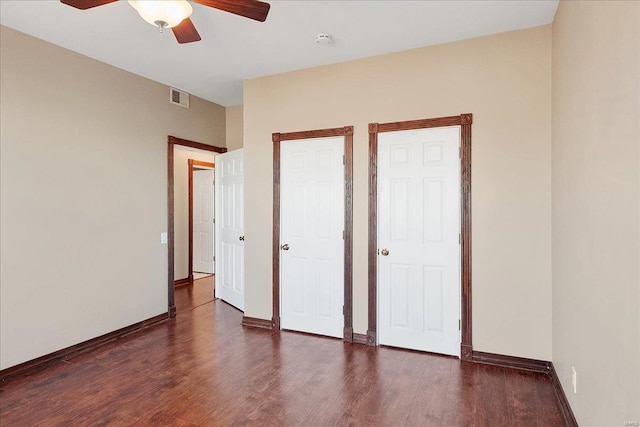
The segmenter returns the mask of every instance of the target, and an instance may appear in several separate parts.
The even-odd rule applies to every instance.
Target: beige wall
[[[215,154],[206,151],[193,149],[189,150],[180,148],[180,146],[175,146],[174,155],[174,261],[174,276],[176,280],[187,278],[188,274],[188,224],[189,220],[188,201],[188,160],[192,159],[211,163],[215,163]]]
[[[561,1],[553,25],[553,147],[552,151],[553,191],[553,362],[580,426],[623,426],[625,421],[640,421],[640,275],[639,268],[640,246],[640,2]],[[572,392],[571,366],[577,370],[577,395]]]
[[[551,359],[551,197],[550,193],[551,83],[551,27],[546,26],[525,30],[250,80],[244,84],[244,129],[246,205],[245,211],[246,315],[266,319],[271,318],[272,132],[285,132],[354,125],[354,331],[365,334],[367,327],[367,195],[368,123],[396,121],[470,113],[474,114],[472,155],[473,159],[473,343],[476,350],[547,360]]]
[[[230,151],[238,149],[243,147],[243,105],[226,107],[226,135],[227,147]]]
[[[135,323],[167,311],[167,246],[160,243],[160,233],[167,230],[167,134],[224,147],[225,133],[224,107],[191,96],[191,110],[168,104],[167,87],[9,29],[2,26],[0,37],[0,106],[1,110],[0,157],[0,368],[6,368]]]

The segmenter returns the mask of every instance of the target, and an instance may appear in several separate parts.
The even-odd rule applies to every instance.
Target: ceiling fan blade
[[[266,20],[271,4],[256,0],[192,0],[193,2],[228,12],[248,18],[262,22]]]
[[[185,18],[178,26],[171,28],[178,42],[180,44],[194,42],[202,40],[190,18]]]
[[[84,10],[103,5],[111,3],[118,0],[59,0],[64,4],[71,6],[75,8]]]

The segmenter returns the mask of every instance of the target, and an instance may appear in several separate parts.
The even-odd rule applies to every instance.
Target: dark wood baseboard
[[[366,340],[367,338],[366,344],[373,347],[377,346],[377,338],[376,331],[370,330],[368,330],[366,336]]]
[[[215,277],[215,274],[213,273],[201,273],[207,275],[200,277],[196,279],[194,276],[193,280],[195,281],[209,278],[210,277]],[[201,272],[197,272],[195,273],[199,273]]]
[[[472,358],[473,362],[494,365],[504,367],[526,370],[544,373],[549,373],[550,371],[551,362],[504,355],[474,351],[473,350]]]
[[[558,405],[567,427],[578,427],[578,424],[556,372],[552,362],[489,353],[473,351],[473,362],[505,367],[538,372],[547,374],[552,383]]]
[[[558,377],[553,363],[551,363],[550,366],[549,376],[553,384],[554,389],[559,407],[567,427],[578,427],[577,421],[570,406],[564,390]]]
[[[243,316],[242,321],[242,326],[249,327],[260,328],[264,329],[273,330],[273,324],[271,320],[262,319],[245,316]]]
[[[169,313],[164,313],[134,324],[100,336],[80,343],[34,359],[2,370],[0,370],[0,382],[5,382],[10,379],[25,376],[51,365],[69,359],[123,337],[156,324],[166,321],[169,317]]]
[[[367,345],[367,335],[363,334],[353,333],[353,342],[354,344],[358,344]]]
[[[343,341],[350,343],[353,343],[353,328],[349,327],[344,327],[343,330]]]
[[[531,371],[543,373],[548,375],[553,385],[557,400],[558,405],[567,426],[570,427],[579,427],[556,372],[555,368],[552,362],[489,353],[473,351],[473,362]]]
[[[174,281],[174,287],[178,288],[179,287],[186,286],[191,284],[191,282],[189,279],[189,277],[185,277],[187,278],[179,279]]]
[[[461,343],[460,350],[460,358],[462,361],[469,362],[473,362],[473,349],[471,345]]]

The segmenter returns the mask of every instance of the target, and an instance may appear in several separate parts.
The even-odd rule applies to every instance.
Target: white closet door
[[[192,271],[206,273],[214,273],[214,183],[214,169],[193,170],[193,262]]]
[[[378,201],[379,205],[378,240],[378,299],[379,303],[378,336],[379,344],[459,356],[460,346],[460,267],[461,253],[459,241],[460,225],[460,126],[383,133],[379,134],[378,169]]]
[[[342,338],[344,323],[343,313],[344,287],[344,243],[343,238],[344,216],[344,136],[281,142],[281,175],[280,192],[281,214],[281,278],[281,328]]]

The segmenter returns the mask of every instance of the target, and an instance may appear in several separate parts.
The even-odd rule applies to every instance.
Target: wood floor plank
[[[460,362],[454,359],[446,357],[429,357],[424,359],[427,364],[420,379],[420,390],[416,393],[406,420],[406,425],[437,426],[441,425],[447,386],[450,380],[451,374],[451,364]]]
[[[479,396],[481,392],[481,385],[479,382],[479,373],[477,370],[478,365],[467,362],[462,362],[452,367],[451,378],[447,386],[442,417],[442,426],[472,426],[477,425],[478,416]]]
[[[553,383],[549,375],[543,376],[535,376],[535,384],[536,396],[535,400],[538,404],[535,409],[537,424],[539,427],[554,426],[563,426],[566,424],[558,405],[553,387]]]
[[[507,402],[507,394],[505,376],[507,371],[503,368],[490,365],[479,365],[477,369],[481,376],[479,381],[482,385],[482,392],[478,396],[478,405],[477,420],[487,423],[490,421],[496,425],[514,425],[511,416]]]
[[[514,424],[530,426],[545,426],[548,424],[541,424],[537,422],[541,417],[528,402],[537,400],[536,385],[536,374],[530,372],[518,371],[514,374],[505,376],[508,408]]]
[[[344,343],[340,340],[295,333],[241,327],[242,313],[219,300],[213,301],[213,281],[209,278],[176,290],[177,318],[125,337],[104,346],[38,372],[0,384],[0,425],[5,426],[219,426],[242,425],[277,426],[518,426],[561,426],[563,422],[549,378],[545,375],[459,361],[453,358],[388,348],[378,348]]]

